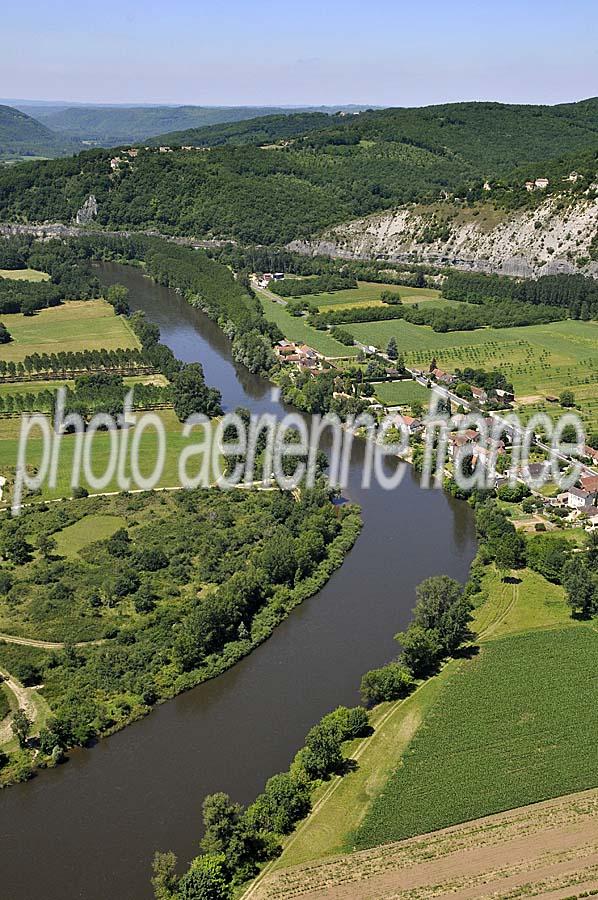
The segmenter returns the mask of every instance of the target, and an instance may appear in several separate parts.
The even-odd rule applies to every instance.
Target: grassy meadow
[[[28,268],[15,270],[1,269],[0,267],[0,278],[4,278],[17,281],[18,280],[23,280],[37,282],[47,281],[51,278],[47,273]]]
[[[404,380],[402,381],[374,383],[375,394],[378,400],[382,403],[388,406],[394,406],[411,405],[412,403],[419,402],[425,405],[429,404],[430,395],[430,391],[419,383],[412,380]]]
[[[162,423],[166,436],[166,455],[164,468],[158,482],[157,487],[173,487],[179,485],[178,460],[183,449],[201,441],[202,429],[196,428],[190,438],[183,438],[181,424],[172,409],[163,409],[154,411]],[[71,476],[77,439],[76,435],[64,435],[61,442],[56,487],[50,488],[46,485],[42,490],[42,499],[55,499],[71,495]],[[20,418],[0,420],[0,472],[10,476],[16,466],[19,442]],[[90,453],[95,478],[100,478],[107,468],[110,456],[112,435],[106,431],[84,436],[84,446],[92,442],[93,449]],[[142,476],[149,477],[154,467],[158,445],[154,428],[148,428],[142,435],[139,441],[140,468]],[[41,461],[44,441],[37,431],[32,433],[27,445],[26,464],[37,470]],[[129,450],[134,437],[135,428],[116,433],[116,442],[119,452],[123,441],[128,441]],[[201,460],[196,456],[189,464],[188,469],[191,475],[199,471]],[[116,477],[100,490],[109,492],[119,490]],[[80,485],[92,493],[99,491],[82,478]],[[125,475],[131,476],[130,455],[126,456]]]
[[[112,307],[103,299],[84,301],[70,301],[58,306],[42,310],[34,316],[25,316],[19,313],[2,316],[2,321],[13,338],[12,342],[0,346],[0,359],[18,362],[33,353],[77,352],[82,350],[139,348],[138,340],[123,317],[116,316]]]
[[[361,306],[377,306],[384,305],[380,299],[381,294],[386,291],[400,294],[403,304],[423,303],[437,305],[453,305],[453,301],[447,301],[442,299],[438,290],[426,288],[419,288],[359,281],[357,288],[323,293],[315,295],[305,295],[322,311],[326,311],[332,308],[349,308]]]
[[[330,357],[345,357],[358,355],[358,348],[344,345],[330,336],[326,331],[320,331],[308,325],[304,317],[294,317],[287,312],[284,306],[273,301],[262,292],[258,291],[265,315],[268,320],[276,323],[288,340],[305,343],[324,355]]]

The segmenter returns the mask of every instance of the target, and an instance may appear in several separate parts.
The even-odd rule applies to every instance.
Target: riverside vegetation
[[[0,777],[3,783],[30,777],[33,765],[49,765],[73,745],[85,745],[147,713],[153,705],[224,671],[265,639],[294,606],[319,589],[339,564],[359,533],[360,521],[357,509],[332,505],[328,491],[319,486],[295,496],[278,492],[200,490],[82,499],[29,507],[16,519],[5,518],[0,524],[0,632],[26,640],[0,642],[0,667],[40,695],[47,706],[45,721],[25,722],[12,753],[3,756]]]
[[[351,758],[358,741],[372,734],[372,724],[380,718],[366,710],[376,704],[394,702],[399,712],[441,679],[443,707],[421,700],[430,711],[415,734],[413,749],[396,771],[390,762],[387,783],[373,799],[366,793],[369,806],[357,832],[343,836],[348,849],[367,847],[595,784],[598,774],[587,739],[591,729],[580,710],[589,700],[588,692],[559,677],[556,668],[541,666],[540,660],[560,646],[559,663],[583,679],[594,663],[595,647],[591,628],[582,623],[598,613],[597,543],[592,537],[575,560],[573,543],[560,535],[539,535],[526,542],[494,501],[476,500],[476,522],[480,545],[466,588],[446,576],[429,578],[418,587],[413,619],[407,631],[396,636],[402,648],[398,660],[364,675],[361,687],[364,707],[336,709],[311,730],[288,771],[269,779],[262,794],[245,809],[222,793],[206,797],[203,808],[205,830],[201,852],[183,876],[176,874],[176,859],[172,853],[155,854],[153,884],[157,900],[228,898],[282,852],[285,865],[288,837],[308,814],[324,783],[334,777],[349,785],[369,762],[367,750],[358,764]],[[522,630],[522,623],[504,624],[504,609],[496,616],[496,588],[488,595],[488,579],[500,572],[497,583],[509,587],[526,564],[541,572],[537,607],[524,602],[527,632],[486,646],[487,633],[502,624],[505,632]],[[529,758],[542,743],[546,719],[568,708],[567,724],[557,732],[569,738],[544,749],[545,765],[529,765],[489,784],[488,773],[506,766],[500,754],[515,752]],[[326,846],[338,846],[346,819],[354,818],[365,796],[351,795],[324,828]],[[545,607],[544,574],[554,582],[563,583],[570,613],[562,599]],[[315,817],[316,841],[309,856],[298,857],[294,848],[288,863],[317,858],[317,823],[326,813],[326,802]],[[523,731],[513,717],[512,707],[536,711]],[[529,677],[530,661],[542,671],[542,702],[538,703],[536,682]],[[475,733],[482,763],[465,752]],[[509,735],[506,745],[497,746],[491,737],[497,727]],[[498,684],[504,691],[504,699],[488,699]],[[505,569],[505,546],[516,548]],[[456,791],[454,786],[472,782],[471,790]],[[470,626],[479,622],[479,645]],[[586,607],[579,604],[582,593],[592,599]],[[305,847],[310,821],[298,844]],[[450,759],[444,749],[453,744],[456,750]],[[497,702],[500,716],[487,714]],[[485,757],[494,753],[493,768]],[[570,753],[572,743],[580,752]]]

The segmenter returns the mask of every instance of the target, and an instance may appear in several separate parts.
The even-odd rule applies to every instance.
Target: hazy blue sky
[[[464,99],[493,99],[528,102],[558,102],[598,95],[598,48],[595,0],[493,2],[407,2],[396,0],[308,0],[298,3],[270,0],[207,2],[200,0],[147,0],[143,4],[121,0],[31,0],[6,4],[2,14],[2,49],[0,55],[0,95],[6,97],[87,101],[173,102],[205,104],[337,104],[354,102],[390,105],[414,105]]]

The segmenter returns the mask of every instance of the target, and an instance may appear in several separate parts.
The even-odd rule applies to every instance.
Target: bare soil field
[[[553,900],[579,897],[598,890],[598,790],[591,790],[502,813],[399,842],[313,864],[302,865],[268,875],[259,885],[253,900],[288,900],[298,897],[308,900],[426,900],[450,896],[455,899],[541,897]]]

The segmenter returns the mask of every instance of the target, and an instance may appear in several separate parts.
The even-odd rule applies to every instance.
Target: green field
[[[376,396],[380,402],[388,406],[393,406],[410,405],[415,402],[428,403],[430,396],[430,391],[419,383],[411,380],[403,380],[405,381],[385,382],[374,385]]]
[[[288,840],[275,868],[279,869],[377,843],[381,843],[492,812],[499,808],[566,792],[571,784],[598,785],[598,759],[589,769],[580,770],[578,760],[592,756],[591,736],[596,726],[595,718],[584,727],[584,708],[595,691],[592,681],[598,646],[591,626],[573,621],[562,589],[527,568],[517,572],[518,583],[504,583],[495,568],[488,566],[482,580],[482,604],[475,610],[473,627],[479,636],[481,653],[472,660],[450,660],[440,673],[422,684],[408,699],[392,704],[382,704],[372,712],[373,736],[364,742],[355,742],[348,749],[358,762],[355,771],[324,786],[314,797],[314,811]],[[457,794],[456,786],[466,784],[468,793]],[[571,742],[579,742],[579,754],[572,753]],[[431,760],[429,791],[426,764]],[[562,706],[564,725],[558,724]],[[468,693],[459,699],[463,685]],[[444,759],[445,745],[451,749]],[[508,774],[508,795],[504,784]]]
[[[26,269],[12,270],[0,269],[0,278],[4,278],[12,280],[25,280],[35,282],[47,281],[51,278],[47,273],[28,268]]]
[[[127,521],[122,517],[111,515],[89,515],[56,533],[56,552],[60,555],[66,557],[75,557],[84,546],[99,540],[106,540],[120,528],[125,527]]]
[[[288,340],[305,343],[324,355],[330,357],[344,357],[357,355],[359,348],[344,345],[333,338],[326,332],[318,330],[308,325],[304,317],[294,317],[287,312],[284,306],[273,301],[262,292],[258,292],[265,314],[268,320],[276,323]]]
[[[106,301],[100,299],[85,301],[70,301],[59,306],[41,310],[36,316],[24,316],[20,314],[2,315],[2,321],[12,336],[12,342],[0,346],[0,359],[16,362],[33,353],[77,352],[81,350],[133,348],[140,347],[137,339],[123,317],[116,316],[113,309]]]
[[[440,291],[433,289],[409,287],[360,281],[357,288],[313,295],[306,295],[322,312],[332,307],[343,307],[348,308],[363,305],[383,305],[380,296],[385,290],[400,294],[402,301],[407,304],[422,303],[437,305],[453,305],[453,301],[446,301],[441,298]]]
[[[157,486],[170,487],[179,485],[178,462],[181,450],[201,440],[201,430],[197,427],[190,438],[182,438],[182,426],[172,409],[156,410],[166,432],[167,448],[164,470]],[[75,435],[67,435],[62,438],[56,487],[51,489],[45,486],[42,492],[43,498],[52,499],[71,495],[72,491],[70,484],[74,453],[77,439]],[[0,473],[11,478],[17,461],[20,427],[20,418],[2,420],[0,431]],[[94,435],[85,436],[85,441],[93,441],[92,462],[95,476],[100,477],[108,465],[112,437],[106,432],[99,432]],[[142,436],[139,445],[142,475],[148,478],[154,466],[157,443],[154,429],[147,429]],[[43,440],[33,435],[28,442],[26,464],[38,469],[43,448]],[[130,448],[133,439],[134,429],[117,433],[117,447],[128,438]],[[102,491],[114,491],[119,488],[115,477]],[[93,493],[97,491],[82,478],[81,485]],[[189,464],[190,474],[199,470],[200,461],[195,470],[193,459]],[[128,462],[124,473],[130,475],[130,466]]]
[[[598,718],[595,697],[598,642],[591,624],[500,638],[483,645],[479,656],[455,669],[423,726],[417,733],[401,765],[372,804],[361,826],[349,839],[350,848],[360,849],[392,841],[598,785],[598,757],[595,746]]]
[[[558,396],[565,387],[573,390],[587,424],[593,428],[598,427],[598,323],[569,320],[543,325],[497,329],[485,328],[467,332],[436,333],[429,326],[420,326],[400,320],[349,325],[343,326],[364,344],[385,348],[393,335],[408,365],[427,369],[432,358],[436,358],[438,365],[449,370],[469,366],[487,369],[498,368],[513,382],[517,398]]]
[[[0,396],[11,394],[35,394],[40,393],[46,390],[54,391],[63,386],[74,387],[74,381],[61,379],[55,380],[18,381],[8,382],[0,382]],[[165,386],[168,380],[161,374],[154,374],[152,375],[126,376],[122,379],[126,385],[134,386],[136,384],[155,384]]]

